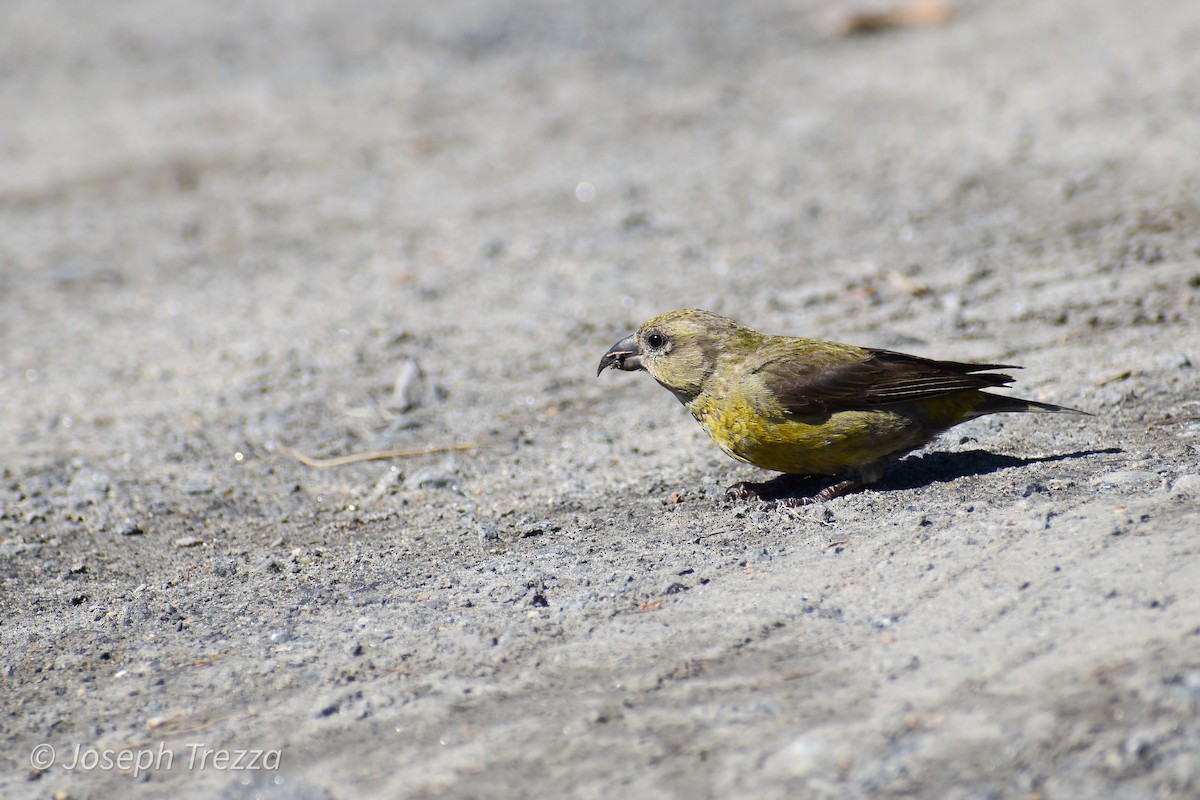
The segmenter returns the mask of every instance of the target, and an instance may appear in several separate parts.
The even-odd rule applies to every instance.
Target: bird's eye
[[[666,342],[666,337],[662,334],[656,331],[648,334],[646,340],[650,348],[654,349],[658,349],[664,346]]]

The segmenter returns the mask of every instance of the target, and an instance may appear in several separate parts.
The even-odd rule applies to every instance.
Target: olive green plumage
[[[989,413],[1029,411],[1075,411],[1064,407],[987,393],[984,389],[1008,385],[1012,377],[987,371],[1015,366],[938,361],[895,352],[798,337],[770,336],[711,312],[685,308],[654,317],[608,351],[597,369],[646,370],[681,401],[719,447],[732,457],[765,469],[796,475],[854,475],[858,480],[841,482],[816,496],[825,500],[879,479],[887,462],[919,447],[955,424]]]

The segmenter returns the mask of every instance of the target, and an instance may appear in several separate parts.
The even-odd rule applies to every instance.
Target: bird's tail
[[[1078,409],[1026,399],[993,394],[984,392],[986,400],[975,409],[975,415],[981,415],[995,413],[1036,411],[1058,413],[1070,413],[1094,416],[1089,412]]]

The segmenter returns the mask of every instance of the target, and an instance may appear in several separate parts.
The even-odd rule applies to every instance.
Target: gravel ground
[[[2,697],[0,793],[7,797],[284,797],[1186,798],[1200,793],[1200,3],[962,0],[946,24],[840,38],[829,34],[841,4],[507,0],[210,3],[13,0],[0,5],[0,505]],[[1016,394],[1091,410],[1096,416],[1006,415],[969,422],[896,465],[874,490],[791,511],[725,500],[725,485],[766,475],[723,457],[669,395],[645,375],[593,374],[604,349],[655,313],[683,306],[707,307],[758,327],[946,358],[1023,363]],[[318,468],[293,458],[456,445],[471,448]]]

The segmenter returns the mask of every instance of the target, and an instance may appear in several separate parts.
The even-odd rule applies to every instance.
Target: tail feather
[[[1035,411],[1057,413],[1069,413],[1093,416],[1090,412],[1058,405],[1020,398],[992,394],[985,392],[986,401],[975,410],[975,416],[994,413]]]

